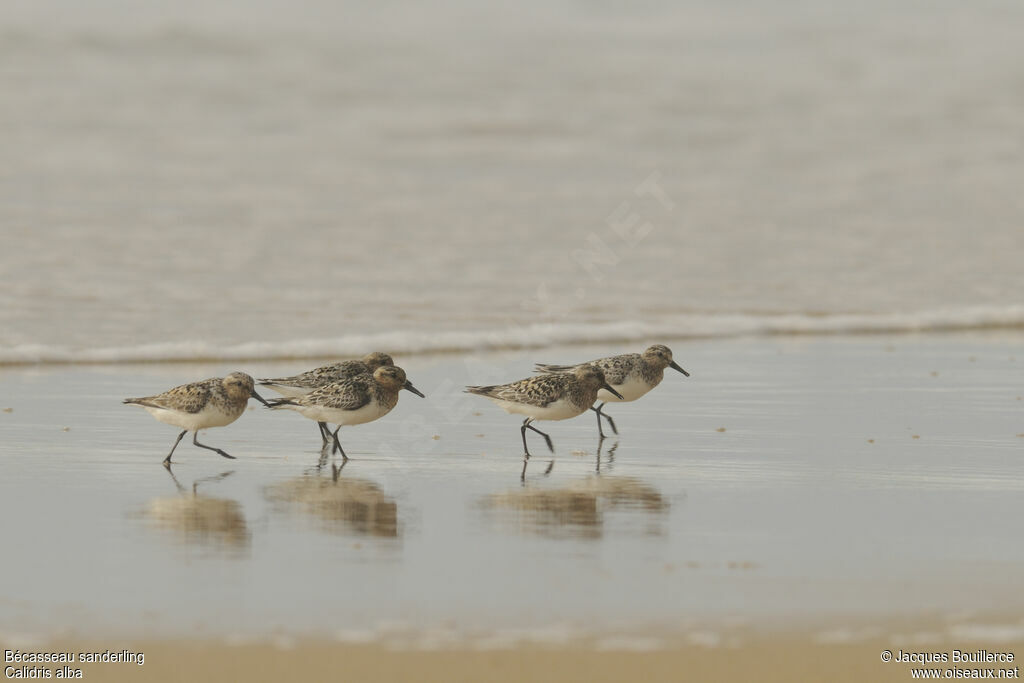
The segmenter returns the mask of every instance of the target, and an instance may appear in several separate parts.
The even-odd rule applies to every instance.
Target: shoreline
[[[770,630],[734,628],[718,641],[705,632],[657,639],[650,634],[610,636],[589,641],[562,640],[542,630],[533,637],[484,643],[445,639],[442,633],[408,644],[347,641],[338,638],[277,636],[261,639],[137,639],[62,638],[21,648],[20,652],[65,652],[74,658],[104,656],[126,660],[121,662],[68,664],[88,677],[109,681],[154,681],[217,680],[277,681],[284,678],[316,680],[343,666],[346,674],[360,681],[523,681],[596,682],[632,680],[639,676],[652,681],[704,680],[749,681],[831,680],[836,681],[904,681],[911,678],[911,669],[1005,669],[1010,676],[1019,678],[1020,660],[1024,647],[1024,620],[1018,616],[1011,624],[975,631],[950,629],[944,618],[891,620],[888,633],[871,621],[839,627],[825,632],[795,627]],[[64,664],[14,664],[57,669]],[[991,637],[1000,628],[1001,638]]]
[[[934,643],[956,646],[962,651],[1006,649],[1007,644],[1024,644],[1024,606],[988,611],[939,611],[928,609],[915,611],[866,613],[833,611],[826,614],[687,616],[672,620],[627,620],[617,623],[590,623],[574,620],[487,627],[461,625],[458,617],[446,617],[430,623],[396,619],[344,624],[332,629],[283,629],[245,632],[242,628],[219,632],[200,629],[190,634],[162,630],[154,625],[129,630],[108,626],[83,628],[70,624],[47,634],[0,630],[0,647],[30,651],[65,650],[61,643],[80,649],[87,645],[114,651],[123,643],[176,643],[186,646],[214,644],[226,647],[261,646],[287,650],[302,644],[334,644],[348,647],[367,646],[398,652],[467,651],[501,651],[528,648],[548,649],[565,647],[598,651],[646,652],[669,651],[693,647],[711,650],[730,650],[778,639],[804,642],[816,645],[856,645],[886,641],[905,650],[928,649]]]
[[[1024,307],[984,308],[962,310],[963,320],[946,319],[954,314],[939,310],[908,314],[908,321],[893,322],[904,314],[766,314],[750,316],[751,320],[764,319],[760,324],[740,323],[745,314],[721,314],[722,330],[679,334],[680,324],[608,323],[582,323],[559,330],[557,323],[528,324],[491,330],[433,331],[418,333],[432,341],[410,346],[409,332],[372,333],[350,337],[236,343],[224,345],[195,342],[173,342],[80,349],[34,344],[0,349],[0,368],[79,366],[110,366],[252,362],[276,363],[325,360],[361,356],[369,349],[384,349],[395,355],[416,358],[467,356],[552,350],[577,347],[604,348],[606,354],[627,352],[624,347],[642,346],[655,341],[672,345],[763,340],[767,343],[777,340],[890,337],[905,338],[968,335],[987,337],[1017,337],[1024,333]],[[712,315],[696,315],[697,319],[716,318]],[[791,320],[789,324],[766,321]],[[586,332],[573,332],[582,327]]]

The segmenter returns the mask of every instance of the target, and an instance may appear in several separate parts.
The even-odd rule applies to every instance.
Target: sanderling
[[[399,367],[391,365],[378,367],[372,375],[363,374],[341,380],[316,389],[304,395],[271,400],[267,405],[274,409],[285,408],[297,411],[304,416],[317,422],[338,424],[338,428],[331,434],[334,444],[334,452],[340,452],[344,461],[348,459],[342,448],[337,435],[341,426],[361,424],[375,420],[389,413],[397,403],[400,390],[406,389],[421,397],[426,397],[407,380],[405,372]]]
[[[599,391],[607,391],[616,396],[621,396],[605,379],[603,372],[599,367],[591,365],[580,365],[567,372],[541,375],[502,385],[490,386],[470,386],[464,391],[489,398],[509,413],[519,413],[527,416],[520,428],[525,452],[522,477],[525,477],[526,462],[530,456],[526,440],[526,430],[529,429],[543,436],[550,450],[555,452],[549,435],[530,424],[536,420],[564,420],[580,415],[595,402]]]
[[[393,359],[387,354],[382,352],[372,352],[359,359],[348,360],[320,367],[291,377],[271,379],[261,379],[257,382],[262,386],[266,386],[286,397],[297,397],[308,393],[317,388],[345,379],[364,374],[372,374],[378,367],[394,365]],[[328,445],[330,432],[325,422],[317,422],[324,446]]]
[[[221,449],[200,444],[197,440],[199,430],[227,425],[233,422],[244,412],[249,398],[253,397],[266,404],[265,400],[255,392],[253,378],[246,373],[234,372],[223,378],[213,378],[176,387],[156,396],[124,399],[123,403],[140,405],[159,421],[183,428],[164,461],[165,466],[170,464],[172,454],[185,434],[190,431],[194,432],[193,445],[213,451],[226,458],[235,458]]]
[[[597,414],[600,438],[605,438],[602,428],[601,417],[607,419],[614,433],[618,434],[615,423],[609,415],[603,413],[602,409],[606,402],[627,402],[636,400],[647,393],[662,381],[665,367],[670,367],[689,377],[689,373],[673,361],[671,349],[658,343],[649,347],[641,354],[625,354],[599,359],[575,366],[536,364],[538,372],[551,373],[565,372],[586,365],[596,365],[602,369],[609,384],[620,393],[614,395],[606,390],[601,390],[597,397],[603,402],[597,407],[590,406]]]

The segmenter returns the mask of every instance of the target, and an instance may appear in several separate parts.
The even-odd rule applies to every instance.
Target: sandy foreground
[[[803,632],[787,631],[742,635],[738,643],[717,646],[683,643],[657,650],[601,649],[589,643],[555,648],[534,644],[495,650],[455,648],[431,651],[399,649],[377,644],[342,644],[322,641],[234,644],[180,640],[137,642],[128,645],[91,642],[57,643],[31,650],[143,652],[145,664],[125,663],[72,664],[86,679],[102,681],[206,681],[234,680],[259,681],[346,679],[356,681],[417,681],[447,683],[458,681],[675,681],[913,681],[912,668],[938,669],[941,678],[984,678],[989,668],[997,678],[1019,679],[1019,655],[1024,653],[1024,634],[1018,621],[1015,635],[997,641],[938,636],[941,624],[907,625],[907,636],[868,636],[870,629]],[[882,653],[888,651],[898,658],[901,653],[945,653],[948,662],[926,663],[882,662]],[[955,650],[976,657],[980,649],[986,658],[1008,659],[1012,655],[1013,661],[953,662]],[[48,665],[55,679],[61,665]]]

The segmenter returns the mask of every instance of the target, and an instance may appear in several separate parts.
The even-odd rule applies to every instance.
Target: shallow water
[[[542,426],[557,446],[552,471],[540,437],[530,442],[535,454],[522,483],[518,420],[482,399],[457,392],[466,383],[528,375],[531,363],[586,359],[609,351],[602,347],[558,347],[534,358],[518,353],[400,358],[426,400],[405,394],[393,413],[380,421],[340,432],[351,461],[319,463],[317,426],[295,414],[252,409],[233,425],[204,432],[201,439],[239,457],[232,462],[182,442],[171,473],[159,466],[176,432],[118,400],[238,368],[270,377],[302,368],[301,364],[96,366],[3,369],[0,455],[0,524],[5,550],[0,598],[0,629],[9,634],[91,633],[244,636],[317,633],[359,642],[402,632],[517,634],[554,642],[578,632],[703,628],[722,623],[769,623],[797,619],[1019,609],[1024,553],[1018,541],[1024,486],[1018,337],[956,335],[674,343],[675,357],[693,376],[671,375],[643,401],[611,407],[622,435],[599,444],[592,415]]]

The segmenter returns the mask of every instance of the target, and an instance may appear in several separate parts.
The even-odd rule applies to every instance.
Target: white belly
[[[228,414],[211,404],[206,406],[203,410],[196,413],[189,413],[146,406],[143,406],[154,418],[161,422],[192,431],[214,427],[225,426],[235,421],[241,414]]]
[[[281,407],[293,409],[309,419],[319,422],[324,422],[339,425],[357,425],[373,421],[389,413],[391,409],[382,404],[373,401],[357,410],[346,410],[327,408],[319,406],[294,406],[286,405]]]
[[[491,398],[497,404],[507,412],[529,416],[537,420],[563,420],[578,416],[588,408],[581,409],[569,401],[562,399],[555,401],[544,407],[535,406]]]
[[[636,400],[650,391],[654,387],[636,376],[630,376],[622,385],[611,385],[624,397],[621,399],[617,398],[604,389],[599,390],[598,395],[598,400],[605,402],[627,402]]]

